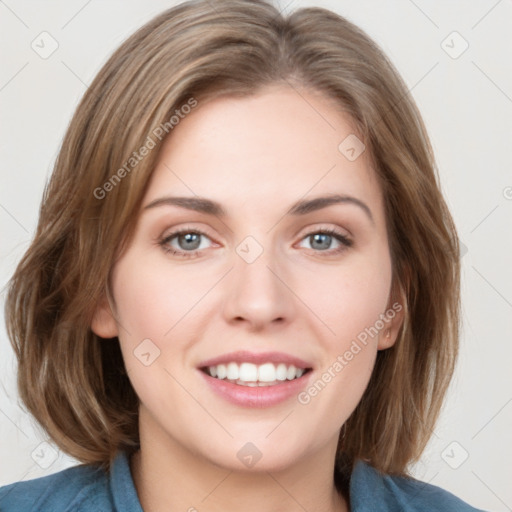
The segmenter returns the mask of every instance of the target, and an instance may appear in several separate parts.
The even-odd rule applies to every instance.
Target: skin
[[[118,336],[129,377],[140,399],[140,451],[131,460],[132,475],[144,510],[257,511],[348,511],[346,499],[336,491],[332,477],[339,431],[358,403],[368,383],[378,350],[388,349],[395,341],[403,316],[399,313],[307,404],[300,404],[296,397],[269,408],[239,407],[214,394],[196,369],[201,361],[237,350],[286,352],[311,362],[314,369],[307,382],[313,383],[347,350],[360,332],[372,325],[393,305],[391,262],[382,194],[366,151],[352,163],[337,149],[341,141],[355,132],[349,118],[329,99],[312,91],[298,92],[286,85],[275,85],[247,98],[219,98],[201,104],[176,126],[164,143],[141,208],[135,235],[112,271],[112,285],[115,307],[100,306],[91,325],[95,333],[106,338]],[[198,256],[185,258],[166,252],[159,242],[180,228],[203,231]],[[361,206],[347,202],[298,216],[285,214],[294,202],[335,193],[348,195],[363,201],[371,211],[372,220]],[[227,212],[224,218],[170,205],[144,207],[162,196],[197,196],[219,202]],[[250,265],[235,250],[248,235],[252,236],[264,250]],[[150,338],[161,354],[147,367],[133,353],[142,340]],[[333,228],[354,242],[337,253],[333,252],[343,245],[334,238],[317,245],[310,235]],[[236,454],[247,442],[253,443],[263,456],[252,468],[244,467]],[[166,246],[186,252],[187,243],[175,236]]]

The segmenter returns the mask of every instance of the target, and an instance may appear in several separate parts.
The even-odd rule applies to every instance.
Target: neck
[[[146,512],[157,512],[163,510],[226,512],[242,510],[246,512],[259,512],[263,510],[270,512],[304,512],[348,512],[347,500],[337,491],[334,482],[334,454],[336,441],[310,456],[304,456],[290,467],[285,467],[275,471],[234,470],[217,465],[196,453],[192,453],[173,439],[146,439],[141,431],[141,449],[133,455],[130,462],[132,474],[142,508]]]

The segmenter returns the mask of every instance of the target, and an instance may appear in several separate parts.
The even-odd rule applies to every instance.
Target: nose
[[[287,281],[286,274],[277,264],[276,259],[271,256],[269,251],[264,251],[254,262],[248,263],[237,255],[234,268],[229,274],[226,286],[226,295],[223,312],[225,320],[231,324],[246,324],[248,329],[252,331],[259,331],[272,326],[283,325],[291,321],[295,312],[294,295]]]

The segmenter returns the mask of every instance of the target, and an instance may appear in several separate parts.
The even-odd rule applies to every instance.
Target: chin
[[[203,455],[213,464],[231,471],[242,473],[279,472],[295,466],[305,455],[305,440],[294,443],[284,443],[280,440],[265,439],[265,434],[258,438],[254,437],[252,442],[250,436],[237,437],[228,441],[218,442],[213,450],[211,446]]]

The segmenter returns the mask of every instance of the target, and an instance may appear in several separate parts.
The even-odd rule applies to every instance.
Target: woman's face
[[[201,104],[175,126],[163,146],[146,194],[132,241],[113,269],[112,286],[116,306],[113,317],[105,310],[97,313],[92,329],[102,337],[118,336],[129,377],[140,399],[140,439],[150,439],[165,448],[182,450],[232,470],[250,468],[277,470],[322,452],[334,454],[340,428],[359,402],[372,372],[377,351],[393,345],[399,325],[399,308],[391,296],[391,267],[382,194],[361,142],[356,139],[348,117],[338,112],[331,101],[317,94],[276,85],[250,98],[222,98]]]

